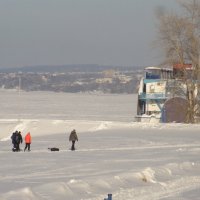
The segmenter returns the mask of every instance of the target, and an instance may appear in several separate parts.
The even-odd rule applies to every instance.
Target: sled
[[[53,147],[51,148],[47,148],[51,151],[59,151],[59,148]]]

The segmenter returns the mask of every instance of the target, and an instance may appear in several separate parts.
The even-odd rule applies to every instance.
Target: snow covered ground
[[[9,91],[1,90],[0,96],[0,200],[81,200],[104,200],[109,192],[113,194],[113,200],[200,200],[200,125],[170,124],[158,124],[138,123],[133,121],[136,110],[136,95],[111,95],[89,94],[71,94],[40,92],[21,92],[20,96],[16,91]],[[11,152],[11,146],[10,134],[16,129],[22,131],[23,136],[30,130],[33,140],[31,147],[31,152]],[[74,127],[77,131],[80,140],[76,143],[77,150],[73,152],[69,150],[70,146],[68,139],[69,133]],[[47,147],[60,147],[60,152],[50,152]],[[23,143],[20,148],[25,148]]]

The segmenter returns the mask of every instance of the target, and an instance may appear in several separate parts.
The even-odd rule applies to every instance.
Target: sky
[[[160,50],[152,47],[153,42],[156,40],[156,25],[155,10],[157,6],[162,6],[166,8],[173,9],[176,5],[176,0],[80,0],[0,0],[0,68],[9,67],[15,67],[45,65],[85,64],[113,65],[122,66],[147,66],[160,64]]]

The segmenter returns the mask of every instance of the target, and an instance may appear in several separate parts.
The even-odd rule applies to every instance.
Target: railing
[[[167,97],[165,93],[154,93],[150,94],[143,93],[139,94],[139,99],[167,99]]]

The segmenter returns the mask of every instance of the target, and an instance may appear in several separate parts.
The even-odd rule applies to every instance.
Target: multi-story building
[[[186,118],[187,108],[187,101],[184,95],[182,97],[180,90],[186,93],[186,89],[184,84],[182,80],[180,79],[180,75],[178,65],[174,65],[173,68],[169,68],[149,67],[145,68],[145,76],[141,79],[138,92],[137,114],[136,119],[137,121],[146,122],[184,122]],[[177,86],[180,92],[175,92]]]

